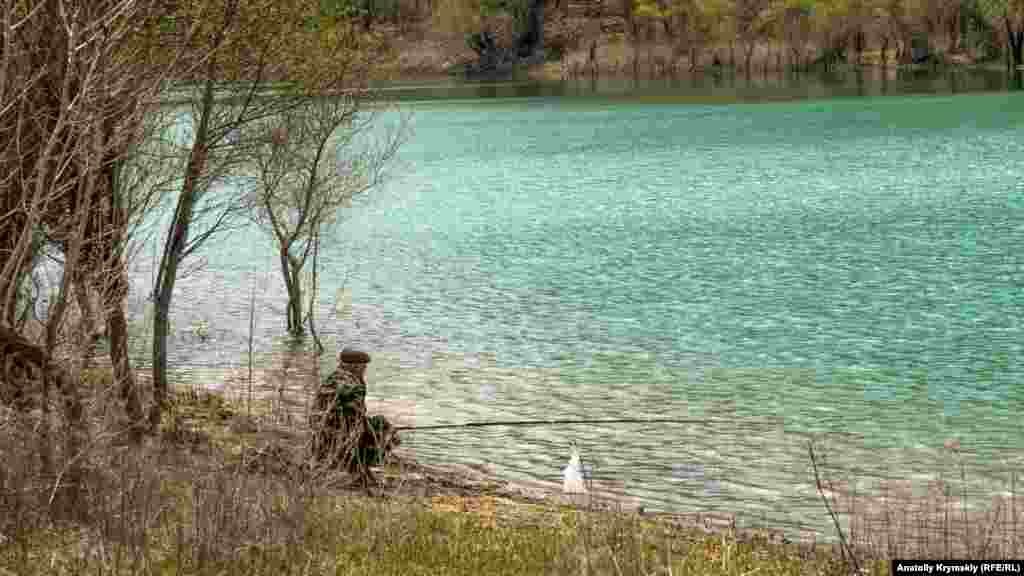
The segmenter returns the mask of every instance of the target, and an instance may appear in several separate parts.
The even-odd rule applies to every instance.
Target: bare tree
[[[746,75],[750,74],[751,61],[757,44],[761,42],[768,36],[767,32],[774,15],[767,0],[737,0],[734,4],[735,16],[735,26],[738,38],[743,46],[744,56],[744,68]]]
[[[238,190],[218,191],[214,184],[243,174],[253,148],[262,144],[251,139],[249,128],[303,106],[310,98],[326,94],[344,94],[356,100],[370,95],[365,89],[371,74],[385,61],[382,39],[347,20],[320,21],[314,28],[306,24],[319,16],[319,3],[308,0],[258,1],[214,0],[203,5],[216,8],[197,14],[185,11],[180,17],[201,27],[192,40],[195,54],[209,54],[185,80],[188,86],[179,92],[191,107],[191,136],[185,151],[181,183],[163,245],[155,287],[152,359],[154,401],[149,414],[150,429],[158,428],[167,394],[167,341],[171,303],[176,282],[185,260],[194,255],[208,240],[247,223],[246,212],[249,207],[246,196]],[[281,38],[288,38],[289,44],[283,46]]]
[[[44,418],[40,428],[44,472],[53,473],[52,448],[49,441],[51,392],[59,391],[69,429],[64,450],[67,463],[57,476],[58,482],[69,481],[72,488],[81,469],[77,457],[83,445],[83,411],[77,387],[80,364],[58,362],[57,351],[73,301],[88,314],[87,286],[102,294],[109,332],[123,334],[123,296],[127,286],[122,273],[127,209],[117,191],[119,168],[140,136],[144,118],[167,77],[148,62],[148,31],[162,8],[157,3],[140,0],[50,0],[28,1],[4,0],[0,18],[0,174],[0,286],[0,391],[40,407]],[[28,331],[25,285],[32,280],[45,246],[54,247],[60,272],[59,287],[38,330]],[[126,356],[112,350],[116,373],[126,393],[134,392]]]
[[[254,219],[273,239],[277,247],[282,276],[288,293],[287,330],[292,336],[302,336],[304,332],[302,272],[321,235],[328,234],[338,222],[340,209],[349,205],[352,198],[379,184],[387,164],[394,156],[402,140],[403,128],[386,133],[377,143],[369,141],[379,111],[365,108],[363,97],[357,93],[311,100],[254,129],[258,134],[253,138],[261,144],[253,148],[251,156],[255,169],[249,194],[255,205]]]
[[[783,27],[785,39],[790,51],[790,64],[791,68],[798,70],[804,65],[806,57],[805,53],[811,34],[810,10],[802,6],[787,6],[783,13]]]

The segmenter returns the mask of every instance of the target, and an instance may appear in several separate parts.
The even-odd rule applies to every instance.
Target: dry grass
[[[377,472],[380,483],[370,494],[350,488],[345,475],[318,471],[307,465],[304,431],[272,424],[268,405],[254,408],[251,418],[244,408],[210,392],[177,394],[160,435],[135,448],[118,441],[103,410],[109,377],[96,370],[88,375],[93,426],[80,492],[84,495],[73,510],[63,507],[58,479],[41,471],[34,435],[41,414],[17,414],[3,407],[0,418],[0,509],[0,574],[192,574],[211,575],[228,574],[610,574],[847,574],[851,569],[837,546],[791,544],[772,534],[726,530],[709,533],[671,518],[587,506],[575,508],[503,497],[488,486],[438,474],[398,458]],[[987,518],[953,506],[948,486],[926,501],[945,507],[924,513],[908,498],[879,501],[848,494],[841,483],[828,483],[826,462],[820,462],[827,507],[846,515],[859,506],[864,513],[847,534],[862,569],[885,574],[891,557],[1019,557],[1024,550],[1014,476],[1009,496]]]
[[[970,502],[968,472],[963,460],[964,454],[957,440],[947,440],[944,458],[934,466],[947,473],[921,487],[907,480],[884,480],[870,493],[857,493],[854,481],[823,481],[819,491],[828,509],[849,519],[844,529],[847,539],[857,548],[861,557],[878,559],[905,558],[1019,558],[1024,552],[1024,504],[1017,493],[1019,463],[1007,463],[1005,471],[1006,491],[986,503]],[[815,462],[824,469],[825,463]]]

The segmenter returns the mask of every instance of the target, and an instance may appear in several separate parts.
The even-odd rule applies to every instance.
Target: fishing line
[[[411,431],[455,429],[505,426],[511,427],[542,426],[589,425],[612,424],[707,424],[708,420],[691,419],[655,418],[653,419],[591,419],[575,420],[567,419],[512,421],[494,421],[472,422],[456,424],[444,424],[417,426],[394,426],[395,431]]]

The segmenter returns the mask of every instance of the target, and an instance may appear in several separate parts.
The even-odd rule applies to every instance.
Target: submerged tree
[[[302,274],[321,237],[334,229],[339,221],[339,211],[350,204],[352,198],[369,190],[380,183],[386,167],[402,141],[403,130],[389,131],[375,142],[370,132],[380,111],[367,109],[361,97],[339,96],[310,100],[272,120],[253,127],[252,141],[258,143],[250,149],[250,158],[254,169],[247,192],[253,205],[252,217],[273,240],[277,248],[282,276],[288,293],[287,330],[292,336],[303,336],[304,330]]]

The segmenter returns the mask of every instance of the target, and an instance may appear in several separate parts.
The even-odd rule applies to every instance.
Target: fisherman
[[[340,467],[359,476],[364,482],[373,478],[368,467],[380,464],[390,448],[400,443],[396,432],[388,421],[382,416],[367,418],[365,400],[366,392],[365,369],[371,358],[367,353],[350,348],[344,348],[339,355],[337,370],[325,379],[316,396],[310,424],[313,431],[313,454],[316,461],[331,467]]]

